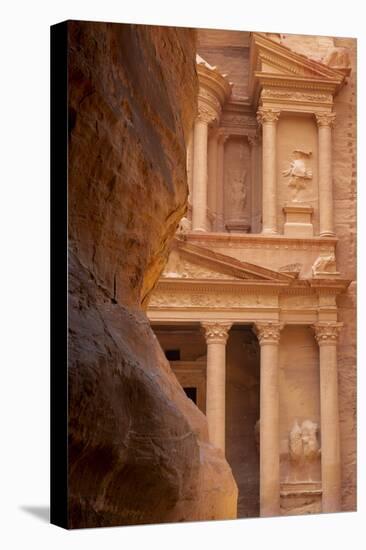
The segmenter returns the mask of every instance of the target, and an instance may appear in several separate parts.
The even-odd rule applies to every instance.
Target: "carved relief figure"
[[[302,437],[304,460],[311,461],[317,458],[320,454],[319,443],[318,445],[317,437],[318,425],[310,420],[305,420],[302,424]]]
[[[308,480],[311,476],[311,465],[320,455],[320,450],[317,437],[318,429],[318,425],[314,422],[310,420],[304,420],[300,426],[296,419],[289,434],[288,446],[289,450],[289,458],[295,473],[295,478],[306,473]]]
[[[242,170],[237,169],[237,170],[232,169],[229,173],[229,187],[230,193],[229,197],[230,211],[230,218],[241,218],[243,217],[247,199],[247,188],[246,183],[247,171],[246,169]]]
[[[293,191],[293,201],[297,201],[297,196],[299,191],[306,188],[306,181],[312,179],[312,170],[306,167],[306,159],[309,159],[312,155],[311,151],[307,152],[300,149],[295,149],[293,152],[293,157],[290,163],[290,167],[282,172],[283,176],[290,178],[288,184],[288,185]]]
[[[312,266],[312,272],[313,276],[323,273],[336,273],[336,260],[334,254],[324,256],[319,256]]]

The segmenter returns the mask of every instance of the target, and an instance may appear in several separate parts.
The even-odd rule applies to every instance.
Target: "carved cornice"
[[[221,343],[226,344],[228,338],[230,327],[231,329],[232,323],[205,322],[201,323],[204,333],[207,344],[214,343]]]
[[[257,120],[259,124],[268,123],[274,124],[278,121],[280,114],[280,110],[268,109],[260,108],[257,112]]]
[[[343,326],[343,323],[337,322],[319,322],[311,326],[315,335],[315,337],[319,345],[336,345],[337,343],[340,331]]]
[[[335,113],[316,113],[315,116],[318,127],[333,127],[334,125],[336,116]]]
[[[276,322],[255,322],[253,329],[258,338],[259,342],[261,346],[267,344],[278,344],[280,339],[280,333],[284,326],[284,323]]]

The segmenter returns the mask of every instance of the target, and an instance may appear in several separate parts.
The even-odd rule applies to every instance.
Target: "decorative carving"
[[[243,128],[255,128],[257,127],[257,123],[255,117],[236,115],[232,115],[224,114],[222,120],[222,124],[226,126],[238,127]]]
[[[202,322],[201,324],[204,330],[205,337],[207,344],[212,343],[226,343],[228,336],[229,331],[233,323]]]
[[[244,294],[239,294],[236,292],[226,292],[222,294],[215,294],[193,291],[184,292],[164,291],[158,291],[153,292],[149,303],[149,307],[166,308],[183,308],[198,307],[208,309],[216,309],[214,308],[229,309],[258,306],[258,305],[270,307],[276,305],[276,297],[272,295]]]
[[[198,112],[197,119],[200,121],[210,124],[217,121],[219,117],[219,115],[215,110],[215,109],[211,107],[206,104],[199,103],[198,108]]]
[[[311,180],[313,175],[311,169],[306,168],[305,159],[311,158],[312,152],[310,151],[304,151],[300,149],[295,149],[292,155],[293,157],[291,161],[288,169],[282,171],[283,176],[290,177],[288,184],[289,187],[293,189],[293,201],[296,202],[299,191],[306,188],[306,181]]]
[[[257,120],[259,124],[268,123],[276,123],[278,120],[280,115],[280,111],[278,110],[260,108],[257,113]]]
[[[302,266],[302,264],[298,263],[294,263],[292,264],[288,264],[279,268],[278,272],[293,273],[300,273]]]
[[[278,344],[280,339],[280,332],[283,328],[285,324],[281,323],[272,321],[266,322],[255,322],[253,329],[258,338],[260,345],[269,344]]]
[[[332,103],[333,99],[332,94],[323,94],[309,93],[294,91],[278,90],[268,89],[264,89],[261,94],[261,99],[284,99],[292,101],[302,102],[306,102],[308,101],[313,102]]]
[[[312,273],[314,277],[320,274],[329,273],[337,273],[336,268],[336,259],[334,253],[326,256],[319,256],[314,263],[312,267]]]
[[[318,345],[327,344],[325,345],[333,344],[337,344],[339,334],[342,327],[343,327],[343,323],[337,322],[318,322],[312,326]]]
[[[315,113],[316,120],[319,127],[333,127],[334,125],[336,116],[335,113]]]

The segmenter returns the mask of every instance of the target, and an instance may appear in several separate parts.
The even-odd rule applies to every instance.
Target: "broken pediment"
[[[282,273],[275,271],[225,255],[206,248],[182,242],[177,239],[169,256],[168,262],[162,275],[162,278],[201,279],[231,280],[240,279],[273,282],[290,282],[296,278],[294,274]]]
[[[250,55],[250,70],[251,80],[249,84],[250,95],[256,105],[260,94],[263,87],[285,87],[289,89],[304,90],[317,90],[323,93],[328,92],[333,95],[338,91],[345,81],[344,73],[321,62],[310,58],[302,54],[295,52],[286,46],[275,41],[260,33],[253,33],[251,38]]]

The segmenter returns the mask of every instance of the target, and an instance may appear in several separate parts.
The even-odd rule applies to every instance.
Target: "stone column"
[[[262,233],[269,234],[277,234],[277,180],[276,176],[277,172],[276,150],[277,146],[276,139],[276,125],[281,111],[261,108],[257,114],[257,121],[262,124],[262,142],[263,156],[262,163],[263,179],[262,202]]]
[[[254,330],[258,337],[260,348],[260,515],[264,517],[280,515],[280,452],[279,445],[280,441],[279,430],[279,372],[278,357],[280,334],[283,324],[276,322],[256,322]]]
[[[199,115],[195,122],[194,129],[194,141],[193,164],[193,185],[192,208],[192,231],[206,231],[207,227],[207,153],[208,127],[209,119],[204,115]]]
[[[206,413],[208,424],[210,442],[225,451],[225,393],[226,387],[225,383],[226,371],[226,344],[231,323],[204,322],[202,325],[204,329],[207,346],[207,379],[206,402]]]
[[[224,219],[224,189],[225,185],[224,178],[224,169],[225,143],[228,138],[227,135],[222,134],[218,136],[217,155],[217,190],[216,207],[216,231],[221,232],[225,232]]]
[[[216,212],[217,190],[217,161],[218,139],[217,129],[211,129],[209,133],[208,146],[208,209],[210,217],[211,227],[214,227],[215,223]]]
[[[337,344],[339,332],[343,324],[335,322],[319,322],[313,326],[316,339],[319,345],[320,379],[321,444],[322,499],[322,512],[337,512],[341,510],[341,473],[340,450],[338,391],[337,356]]]
[[[248,136],[248,141],[250,149],[251,178],[251,233],[258,233],[259,231],[260,208],[259,193],[259,187],[257,179],[257,169],[258,149],[259,139],[257,135],[253,136]]]
[[[314,116],[316,116],[318,127],[318,167],[319,189],[319,206],[320,228],[320,236],[334,236],[333,215],[333,192],[332,169],[332,128],[335,118],[335,113],[319,113]]]
[[[187,158],[186,162],[187,172],[187,179],[189,191],[188,204],[188,213],[187,215],[188,219],[191,219],[192,211],[192,203],[193,181],[193,127],[189,136],[187,148]]]

